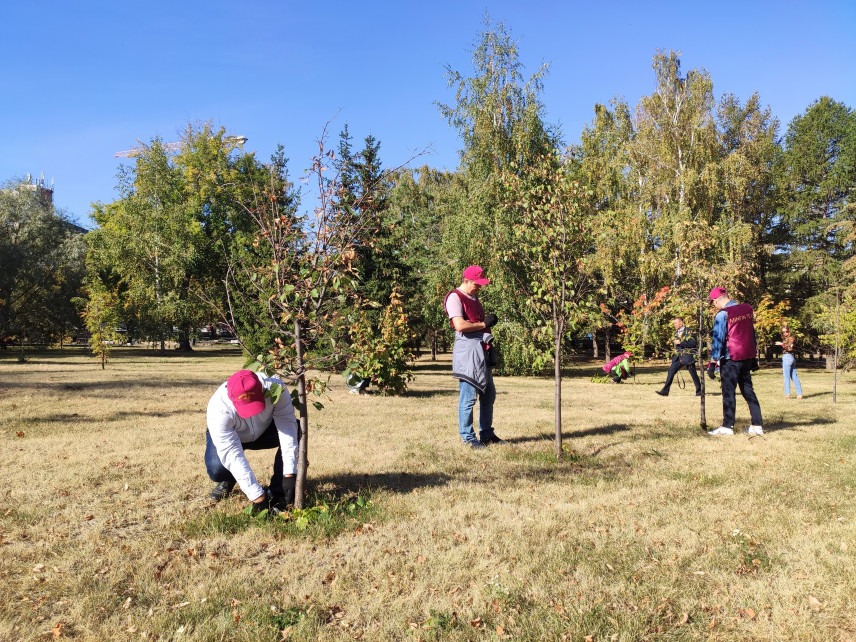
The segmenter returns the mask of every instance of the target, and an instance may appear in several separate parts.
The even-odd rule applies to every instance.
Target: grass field
[[[205,406],[215,387],[242,364],[240,355],[213,351],[164,358],[130,350],[117,352],[105,372],[91,357],[47,352],[21,366],[4,356],[0,373],[0,640],[494,640],[856,640],[856,511],[856,424],[854,375],[839,375],[838,404],[831,404],[832,373],[801,367],[805,399],[783,400],[780,369],[772,368],[755,374],[767,435],[707,438],[698,427],[698,404],[689,387],[663,399],[654,394],[666,375],[663,363],[642,368],[635,382],[619,386],[590,383],[597,364],[575,365],[564,384],[566,458],[557,463],[552,454],[552,379],[497,378],[496,430],[509,443],[478,452],[461,447],[457,433],[457,394],[448,359],[418,362],[410,393],[400,398],[348,395],[337,377],[325,410],[310,415],[310,479],[312,498],[328,507],[301,530],[294,521],[258,521],[241,514],[246,498],[237,493],[214,507],[202,460]],[[707,398],[709,427],[718,427],[722,408],[717,383]],[[259,478],[268,477],[273,451],[248,453]],[[747,405],[738,398],[738,428],[748,426]]]

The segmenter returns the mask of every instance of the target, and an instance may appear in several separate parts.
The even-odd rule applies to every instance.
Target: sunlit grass
[[[0,360],[0,587],[0,640],[73,639],[302,640],[461,640],[484,639],[547,640],[741,639],[746,640],[844,640],[856,638],[854,556],[856,548],[854,376],[839,376],[838,405],[831,405],[831,374],[803,366],[804,401],[781,399],[781,372],[771,368],[755,375],[768,433],[762,438],[707,438],[700,429],[697,398],[676,388],[668,399],[653,394],[666,376],[664,363],[641,368],[635,382],[619,386],[591,383],[598,364],[576,364],[564,383],[564,457],[555,460],[551,379],[497,378],[496,431],[508,443],[476,453],[458,444],[456,385],[448,374],[449,360],[420,363],[409,395],[399,398],[349,395],[335,380],[325,411],[310,416],[310,492],[307,519],[257,519],[242,512],[248,501],[238,493],[213,506],[203,463],[205,405],[216,386],[242,364],[240,356],[201,351],[192,357],[157,357],[118,349],[106,372],[91,358],[53,353],[34,357],[27,365]],[[269,476],[273,451],[252,451],[249,460],[262,479]],[[722,417],[717,387],[707,398],[710,427]],[[738,401],[738,428],[748,425],[748,410]]]

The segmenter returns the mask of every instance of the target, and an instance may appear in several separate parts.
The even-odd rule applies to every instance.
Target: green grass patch
[[[313,539],[333,538],[344,532],[354,530],[369,522],[376,522],[380,517],[380,511],[375,498],[376,492],[369,489],[363,489],[358,492],[339,496],[324,492],[307,492],[307,507],[276,515],[265,510],[253,515],[248,506],[238,513],[216,510],[185,523],[182,528],[185,535],[192,537],[220,534],[233,534],[250,530],[262,530],[279,537],[303,537]]]

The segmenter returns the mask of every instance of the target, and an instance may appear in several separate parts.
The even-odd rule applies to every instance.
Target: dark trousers
[[[752,385],[751,370],[753,363],[752,359],[738,361],[728,360],[721,362],[720,367],[721,384],[723,407],[723,419],[722,426],[732,428],[734,427],[736,406],[736,388],[739,387],[741,394],[748,404],[750,412],[752,425],[762,426],[762,416],[760,406]]]
[[[277,449],[274,462],[273,474],[270,481],[270,487],[274,489],[282,489],[283,477],[283,463],[278,432],[272,420],[267,429],[255,441],[242,443],[243,450]],[[218,483],[225,481],[235,482],[233,475],[222,463],[208,431],[206,429],[206,446],[204,458],[208,475],[211,480]]]
[[[667,393],[669,392],[673,380],[677,373],[683,368],[687,368],[687,369],[694,384],[696,393],[700,393],[701,389],[701,385],[694,362],[687,364],[681,364],[679,358],[674,358],[667,373],[667,378],[662,390]]]

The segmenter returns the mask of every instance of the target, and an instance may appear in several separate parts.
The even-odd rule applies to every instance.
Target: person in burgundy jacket
[[[498,321],[495,314],[486,315],[477,295],[482,286],[489,284],[489,279],[485,278],[483,268],[474,264],[463,271],[461,285],[447,294],[444,300],[444,307],[455,332],[455,341],[453,349],[453,377],[459,380],[459,433],[464,445],[476,449],[503,442],[493,431],[493,407],[496,395],[491,368],[495,363],[495,350],[489,330]],[[473,411],[477,397],[479,401],[479,439],[475,434],[473,427]]]
[[[752,384],[751,371],[757,368],[757,346],[753,319],[754,311],[750,305],[737,303],[729,297],[725,288],[718,287],[711,290],[709,297],[715,307],[719,310],[715,317],[712,338],[711,360],[708,366],[708,377],[715,379],[715,370],[718,364],[720,371],[723,408],[723,421],[720,427],[707,433],[711,435],[733,435],[736,409],[736,390],[738,386],[750,409],[751,423],[746,432],[750,437],[763,435],[761,409]]]

